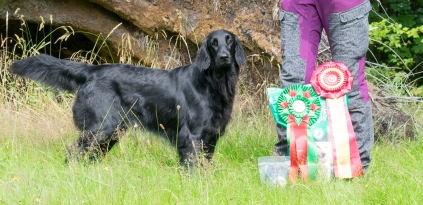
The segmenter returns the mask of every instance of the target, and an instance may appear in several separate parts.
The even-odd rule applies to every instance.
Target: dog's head
[[[212,65],[217,68],[224,68],[233,66],[235,64],[239,67],[246,65],[246,56],[241,44],[239,38],[232,33],[228,31],[224,30],[218,30],[209,34],[204,40],[197,54],[196,59],[194,63],[199,67],[204,70],[206,70]]]

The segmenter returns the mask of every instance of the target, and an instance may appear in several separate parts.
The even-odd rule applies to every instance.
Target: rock
[[[95,35],[100,35],[105,37],[112,31],[112,32],[108,39],[109,43],[114,51],[114,53],[117,53],[118,47],[122,40],[122,34],[127,33],[133,36],[143,35],[142,31],[134,26],[126,22],[123,22],[119,17],[95,4],[82,0],[57,1],[51,0],[21,1],[5,0],[0,3],[0,10],[2,22],[5,22],[6,12],[9,12],[9,20],[19,20],[21,16],[30,23],[45,21],[45,25],[53,24],[55,26],[70,26],[76,31],[85,31],[94,35],[86,34],[87,37],[93,41],[96,41],[97,37]],[[135,52],[138,57],[145,55],[145,52],[139,47],[134,47]],[[9,28],[9,36],[16,34],[21,35],[21,30],[13,30]],[[114,28],[121,23],[125,23],[115,29]],[[13,28],[13,24],[9,26]]]
[[[109,40],[116,51],[118,46],[122,41],[122,34],[127,33],[139,42],[144,40],[145,35],[149,35],[159,42],[160,48],[160,54],[166,53],[169,48],[169,39],[172,35],[181,34],[189,44],[191,50],[196,50],[196,45],[200,43],[209,32],[219,29],[227,29],[238,36],[246,49],[251,54],[271,56],[275,59],[279,58],[280,43],[279,28],[273,16],[274,9],[278,1],[234,1],[178,0],[174,1],[164,0],[136,0],[92,0],[88,1],[82,0],[65,0],[61,1],[49,0],[19,1],[4,0],[0,4],[0,18],[4,19],[7,10],[10,15],[9,20],[17,19],[17,15],[11,15],[19,8],[18,14],[24,15],[26,20],[32,22],[41,22],[40,16],[42,16],[48,25],[51,14],[53,18],[53,24],[57,26],[66,25],[71,26],[76,30],[81,30],[105,36],[111,32],[118,23],[124,23],[110,34]],[[145,49],[139,46],[134,46],[134,55],[140,59],[145,58],[146,54]],[[159,62],[163,64],[163,58]]]

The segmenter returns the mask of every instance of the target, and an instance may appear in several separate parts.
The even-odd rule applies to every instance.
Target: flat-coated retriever
[[[177,145],[181,165],[190,164],[195,164],[198,154],[204,153],[207,159],[211,160],[219,137],[223,135],[231,116],[240,67],[246,64],[246,56],[238,37],[226,30],[218,30],[209,34],[202,43],[195,60],[192,64],[168,70],[158,69],[122,64],[115,64],[93,65],[54,58],[43,54],[16,61],[10,66],[9,71],[20,76],[39,81],[56,88],[77,92],[73,110],[74,123],[81,132],[79,138],[76,143],[68,148],[68,157],[92,159],[105,154],[118,140],[117,134],[131,126],[137,125],[169,139],[172,144]]]

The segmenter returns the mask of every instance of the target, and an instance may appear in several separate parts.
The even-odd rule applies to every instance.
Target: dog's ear
[[[233,36],[235,37],[235,58],[236,62],[240,67],[245,65],[247,61],[245,52],[239,39],[237,36]]]
[[[202,70],[206,70],[209,68],[211,61],[210,55],[208,49],[208,37],[206,37],[202,43],[202,44],[199,50],[198,50],[196,58],[193,64],[202,69]]]

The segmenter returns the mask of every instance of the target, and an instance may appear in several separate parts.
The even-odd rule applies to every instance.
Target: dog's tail
[[[9,72],[19,75],[23,77],[38,81],[50,86],[65,90],[74,91],[78,89],[80,85],[85,83],[89,75],[89,68],[93,65],[66,60],[59,59],[45,54],[39,54],[41,55],[34,56],[21,60],[14,62],[9,68]]]

